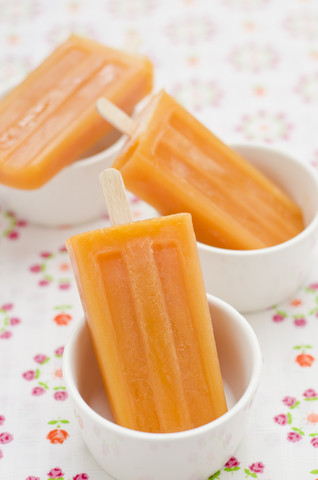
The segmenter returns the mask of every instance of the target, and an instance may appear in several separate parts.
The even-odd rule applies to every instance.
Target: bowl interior
[[[220,300],[208,295],[211,315],[218,352],[221,368],[228,408],[232,408],[244,394],[257,370],[260,356],[257,340],[248,322],[234,309]],[[75,333],[69,342],[67,355],[65,359],[69,364],[67,370],[71,372],[65,379],[68,388],[76,388],[85,403],[101,416],[113,422],[113,418],[110,409],[107,397],[98,368],[90,338],[84,319],[82,319]]]
[[[315,171],[311,171],[310,167],[300,160],[298,161],[282,151],[270,147],[245,144],[246,145],[235,144],[230,146],[243,157],[261,171],[298,204],[302,211],[305,225],[308,226],[318,213],[318,182],[314,172]]]

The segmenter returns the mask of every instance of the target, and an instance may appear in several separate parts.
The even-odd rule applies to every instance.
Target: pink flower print
[[[295,405],[296,401],[296,398],[295,397],[287,396],[283,398],[283,402],[286,406],[290,407],[294,405]]]
[[[10,325],[13,326],[17,325],[17,324],[21,323],[21,320],[17,317],[13,317],[11,318],[10,319]]]
[[[10,331],[6,331],[0,334],[0,338],[4,339],[8,339],[11,338],[12,334],[12,332]]]
[[[307,389],[303,394],[304,397],[307,398],[316,398],[318,396],[317,392],[313,389],[309,388],[311,389]]]
[[[27,226],[27,222],[24,220],[18,220],[16,224],[18,227],[25,227]]]
[[[62,253],[66,253],[67,251],[66,246],[63,245],[63,246],[59,248],[59,252]]]
[[[19,238],[19,234],[16,230],[12,230],[8,235],[8,238],[12,240],[17,240],[15,239]]]
[[[281,314],[275,314],[274,316],[273,314],[272,320],[277,323],[281,322],[285,320],[285,316]]]
[[[25,372],[22,375],[25,380],[30,381],[34,379],[35,379],[36,375],[36,372],[33,370],[29,370]]]
[[[39,387],[34,387],[32,391],[32,395],[37,396],[39,396],[45,393],[45,389],[42,387],[41,387],[37,386]]]
[[[231,468],[236,467],[240,465],[240,463],[235,457],[231,457],[225,465],[224,467],[229,468]]]
[[[48,280],[44,279],[42,281],[41,279],[38,283],[39,286],[44,287],[49,285],[50,283]]]
[[[318,448],[318,435],[317,437],[313,437],[311,440],[311,443],[314,448]]]
[[[4,415],[0,415],[0,426],[4,424],[5,420],[5,419]]]
[[[12,441],[13,439],[13,435],[7,432],[4,432],[0,433],[0,444],[6,444]]]
[[[48,357],[46,355],[42,354],[38,354],[36,355],[35,355],[33,359],[34,359],[34,361],[40,364],[42,364],[46,362],[47,360],[48,362]]]
[[[306,326],[307,322],[307,320],[305,318],[301,317],[297,318],[295,318],[294,321],[294,325],[298,327],[302,327]]]
[[[40,480],[40,477],[30,476],[29,476],[24,480]]]
[[[46,259],[51,257],[54,255],[50,252],[44,251],[46,252],[42,252],[40,255],[41,257]]]
[[[64,352],[64,346],[60,346],[62,347],[57,348],[54,353],[55,353],[56,356],[62,356]]]
[[[30,268],[30,271],[34,273],[39,273],[42,269],[41,265],[37,264],[36,265],[32,265]]]
[[[283,414],[279,414],[274,417],[274,421],[279,425],[285,425],[289,422],[288,421],[287,415]]]
[[[287,435],[287,440],[291,442],[295,443],[301,440],[302,438],[302,436],[297,432],[289,432]]]
[[[62,478],[64,475],[64,474],[60,468],[52,468],[47,474],[49,478],[58,479],[58,478]]]
[[[0,461],[3,457],[3,453],[1,449],[0,450]]]
[[[13,308],[13,304],[11,303],[7,303],[1,306],[2,311],[3,310],[8,311],[12,309]]]
[[[85,473],[81,473],[76,475],[73,477],[73,480],[88,480],[89,478],[89,476]]]
[[[67,399],[68,397],[68,395],[66,391],[62,390],[59,390],[54,393],[54,399],[58,401],[63,401]]]
[[[256,473],[263,473],[264,469],[264,464],[261,462],[256,462],[249,466],[250,471]]]

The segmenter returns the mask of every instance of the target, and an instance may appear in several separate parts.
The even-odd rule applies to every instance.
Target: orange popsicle
[[[155,208],[163,215],[187,211],[191,213],[197,239],[201,242],[218,247],[233,249],[254,249],[271,246],[286,241],[304,229],[301,210],[281,189],[215,136],[170,96],[163,91],[153,97],[145,108],[135,120],[130,119],[129,129],[121,128],[131,136],[112,166],[120,170],[127,188]],[[100,113],[120,129],[123,123],[109,109],[109,104],[103,105],[103,98],[97,104]]]
[[[207,423],[226,412],[226,405],[211,321],[199,261],[195,238],[190,215],[186,213],[136,222],[131,222],[76,235],[66,241],[96,355],[115,421],[119,424],[132,429],[150,432],[173,432],[190,429]]]
[[[124,110],[131,113],[134,107],[152,89],[152,65],[147,58],[134,56],[109,48],[94,41],[73,36],[61,45],[19,85],[0,102],[0,183],[22,189],[34,189],[43,185],[61,169],[74,161],[103,137],[113,128],[101,120],[95,109],[95,101],[101,95],[110,99]]]

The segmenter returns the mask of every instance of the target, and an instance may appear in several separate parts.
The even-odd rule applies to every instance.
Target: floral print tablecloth
[[[226,142],[245,141],[260,141],[289,150],[312,166],[313,171],[318,169],[318,5],[315,0],[57,0],[0,0],[0,84],[3,89],[17,78],[21,78],[72,32],[88,36],[115,47],[148,55],[155,65],[155,89],[165,88]],[[72,229],[46,229],[33,226],[0,205],[0,480],[44,480],[57,478],[67,480],[102,480],[111,478],[98,467],[83,444],[62,375],[63,349],[73,327],[83,313],[64,244],[66,238],[76,232],[103,226],[104,219]],[[313,269],[307,281],[295,295],[269,310],[246,316],[259,338],[264,358],[264,372],[246,434],[237,452],[212,478],[238,480],[249,478],[264,480],[298,479],[314,480],[318,477],[318,268],[316,252],[312,252]],[[131,204],[136,219],[147,214],[147,207],[139,200]]]

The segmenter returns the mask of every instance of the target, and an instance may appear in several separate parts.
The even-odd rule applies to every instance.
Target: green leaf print
[[[42,382],[38,382],[38,384],[48,390],[49,388],[49,387],[46,383]]]
[[[312,474],[318,474],[318,469],[316,469],[309,472]]]
[[[53,425],[58,423],[58,421],[54,420],[48,422],[49,425]]]
[[[241,467],[237,466],[238,467],[234,467],[230,468],[231,467],[224,468],[224,471],[228,471],[231,472],[235,471],[240,470]]]
[[[209,480],[215,480],[220,478],[221,471],[220,470],[218,471],[214,474],[207,479]]]
[[[295,427],[292,427],[292,430],[298,433],[303,436],[306,434],[304,433],[303,430],[300,429]]]
[[[296,401],[294,405],[293,405],[288,408],[292,409],[296,408],[300,403],[299,401]]]
[[[292,422],[292,415],[288,412],[287,414],[288,424],[291,424]]]

